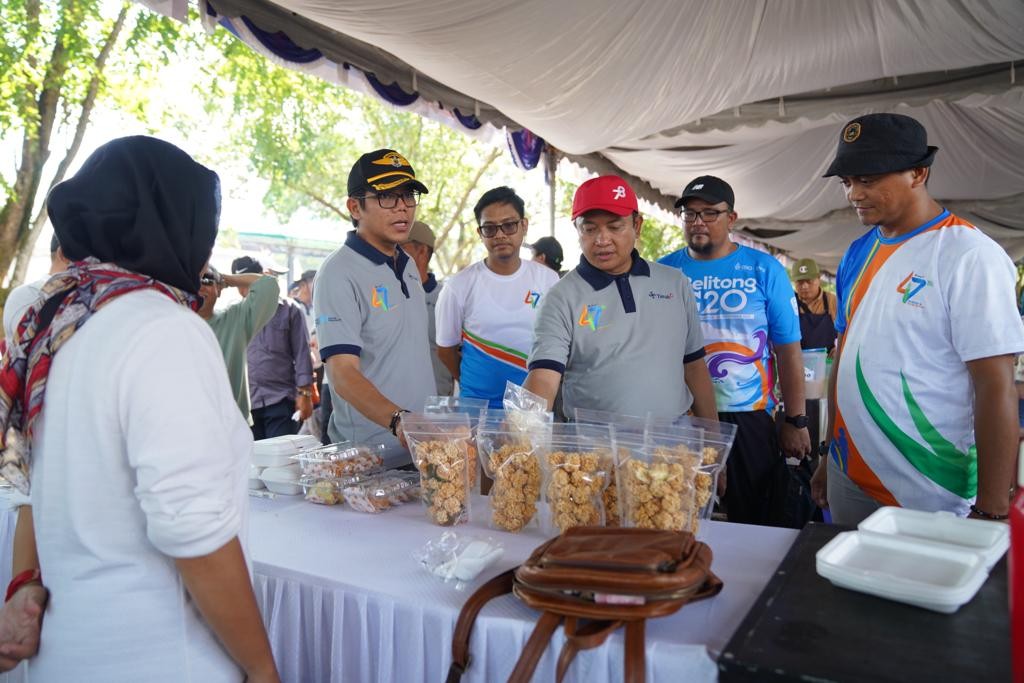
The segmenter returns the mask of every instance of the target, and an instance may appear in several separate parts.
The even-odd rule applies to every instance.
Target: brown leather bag
[[[492,598],[512,592],[532,608],[542,611],[541,615],[511,675],[510,683],[528,682],[554,631],[564,619],[566,640],[557,664],[557,681],[561,681],[578,651],[600,646],[615,629],[625,626],[625,683],[643,683],[645,674],[644,619],[672,614],[688,602],[716,595],[724,585],[710,570],[712,555],[709,546],[694,539],[692,533],[630,528],[575,527],[538,547],[524,564],[495,577],[470,596],[459,615],[452,644],[453,658],[446,683],[457,683],[470,664],[469,641],[474,620],[482,607]]]

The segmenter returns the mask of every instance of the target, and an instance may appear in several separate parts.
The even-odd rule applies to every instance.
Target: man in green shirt
[[[252,424],[246,360],[248,344],[273,316],[276,310],[281,289],[275,277],[250,273],[234,275],[219,273],[210,265],[201,278],[200,294],[204,301],[197,313],[210,324],[223,354],[231,387],[237,403],[248,424]],[[239,302],[215,314],[214,309],[221,292],[226,287],[249,287],[249,294]]]

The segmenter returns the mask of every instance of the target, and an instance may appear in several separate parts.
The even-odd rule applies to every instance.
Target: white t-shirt
[[[244,548],[247,507],[246,480],[253,440],[231,393],[224,362],[211,328],[198,315],[157,292],[149,290],[122,295],[95,313],[54,356],[35,439],[31,495],[41,571],[52,596],[43,623],[40,653],[28,663],[31,681],[143,681],[155,683],[242,681],[243,675],[199,614],[185,588],[172,558],[206,556],[239,535]]]
[[[977,463],[974,428],[974,392],[967,361],[1024,351],[1024,328],[1015,308],[1015,268],[1003,249],[969,223],[946,212],[906,235],[885,239],[876,228],[850,245],[836,274],[839,308],[835,327],[843,335],[837,382],[837,412],[830,457],[854,482],[880,503],[928,511],[945,510],[965,515],[976,494]]]
[[[4,337],[10,343],[17,325],[30,307],[38,301],[41,295],[41,289],[47,280],[43,279],[30,283],[24,284],[10,291],[3,307],[3,325]]]
[[[500,408],[506,380],[522,385],[526,375],[526,364],[533,342],[533,330],[538,304],[558,279],[558,274],[546,266],[532,261],[522,261],[519,269],[512,275],[500,275],[493,272],[482,261],[473,264],[447,280],[436,305],[436,339],[438,347],[452,347],[461,344],[460,392],[462,396],[489,400],[491,407]]]

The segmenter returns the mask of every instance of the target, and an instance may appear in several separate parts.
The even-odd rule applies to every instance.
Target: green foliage
[[[675,223],[667,223],[652,215],[645,215],[642,230],[636,246],[642,257],[648,260],[656,260],[685,246],[685,235],[682,227]]]

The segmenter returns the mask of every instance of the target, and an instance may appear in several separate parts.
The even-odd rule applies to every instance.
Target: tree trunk
[[[94,70],[84,98],[80,106],[74,137],[49,184],[47,192],[63,180],[74,159],[80,150],[96,100],[105,66],[125,24],[129,8],[127,4],[123,4],[119,14],[96,59]],[[10,286],[17,286],[24,281],[35,245],[41,232],[47,221],[45,198],[32,222],[31,227],[18,244],[16,260]]]
[[[465,187],[458,204],[445,225],[438,233],[437,240],[441,244],[448,237],[459,220],[468,202],[469,198],[475,190],[481,178],[492,163],[501,156],[502,148],[494,147],[478,168],[471,182]],[[440,265],[453,269],[457,266],[463,265],[461,254],[463,245],[462,232],[460,229],[460,238],[455,250],[448,251],[449,258],[439,258]]]

